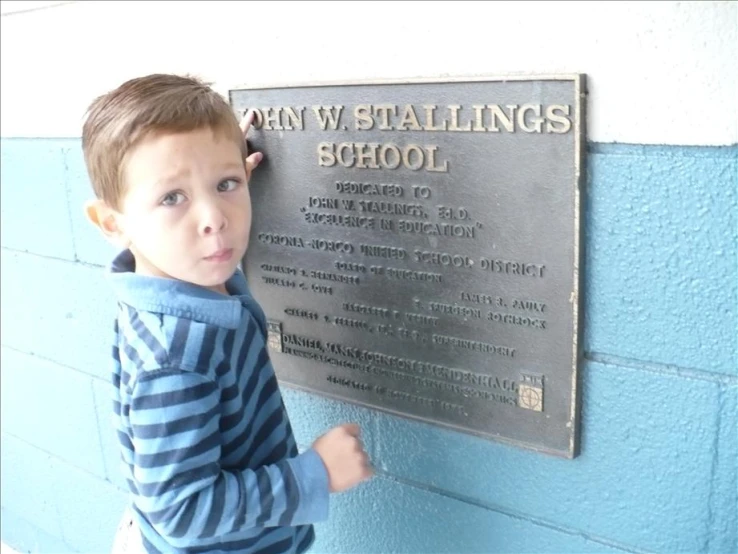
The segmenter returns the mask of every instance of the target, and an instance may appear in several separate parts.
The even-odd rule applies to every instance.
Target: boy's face
[[[117,228],[136,258],[136,272],[148,275],[175,278],[225,293],[224,282],[232,276],[248,245],[251,220],[251,207],[247,176],[240,146],[207,128],[179,134],[162,134],[148,137],[129,152],[123,175],[125,190],[120,213],[116,214]]]

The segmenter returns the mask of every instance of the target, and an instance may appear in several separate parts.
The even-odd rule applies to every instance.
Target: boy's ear
[[[96,199],[87,202],[84,207],[85,214],[88,220],[101,231],[106,238],[111,242],[121,247],[127,247],[128,241],[123,229],[121,227],[117,212],[100,199]]]

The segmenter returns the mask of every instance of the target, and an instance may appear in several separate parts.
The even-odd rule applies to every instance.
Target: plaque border
[[[512,73],[500,74],[450,75],[431,77],[349,79],[242,84],[227,87],[229,104],[233,107],[233,92],[253,90],[319,88],[350,86],[371,86],[462,83],[541,81],[571,81],[574,85],[574,100],[576,107],[574,122],[574,179],[573,282],[574,288],[570,296],[573,320],[572,349],[571,400],[568,418],[564,425],[570,428],[568,451],[554,449],[532,443],[469,429],[445,422],[429,421],[423,418],[388,408],[381,408],[374,405],[288,382],[283,383],[289,388],[400,417],[404,419],[459,432],[468,435],[481,437],[502,444],[512,445],[527,450],[574,460],[580,453],[581,417],[581,377],[580,366],[583,362],[582,341],[583,336],[582,291],[585,252],[582,219],[582,209],[586,201],[586,114],[588,91],[586,73]]]

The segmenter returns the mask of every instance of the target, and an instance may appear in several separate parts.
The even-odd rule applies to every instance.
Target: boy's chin
[[[206,276],[202,276],[198,279],[191,282],[200,286],[211,289],[222,288],[225,284],[233,275],[235,273],[236,267],[235,266],[231,269],[223,269],[216,272],[213,272]]]

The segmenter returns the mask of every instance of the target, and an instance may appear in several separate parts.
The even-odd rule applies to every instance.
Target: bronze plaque
[[[266,156],[252,179],[253,218],[251,242],[243,267],[253,292],[267,314],[272,360],[281,382],[313,392],[546,453],[574,458],[578,447],[577,371],[580,353],[581,199],[584,163],[584,75],[340,84],[232,90],[229,99],[239,117],[250,107],[259,111],[249,141]]]

